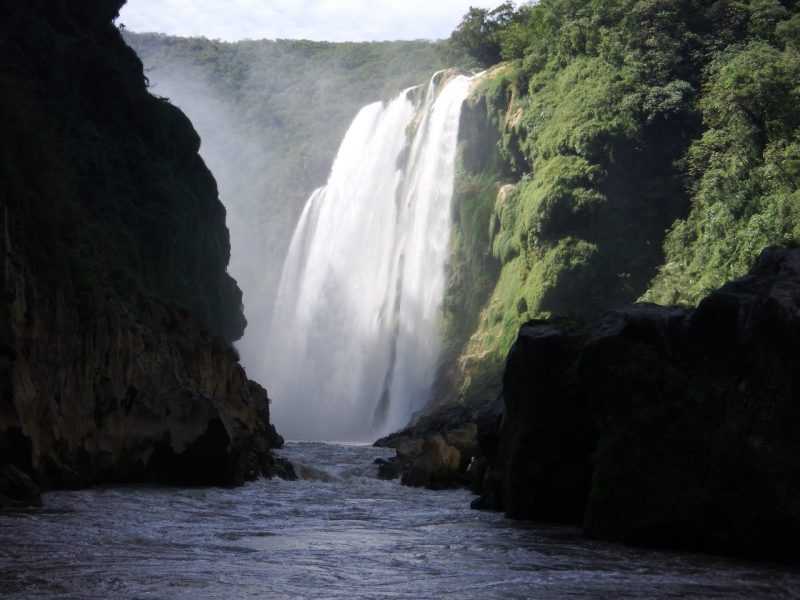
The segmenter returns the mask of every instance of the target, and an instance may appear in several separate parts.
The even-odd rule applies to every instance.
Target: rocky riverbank
[[[505,411],[483,481],[480,506],[500,509],[513,518],[581,524],[588,535],[605,539],[756,556],[797,557],[791,549],[800,530],[800,391],[800,250],[766,249],[749,275],[712,292],[695,311],[642,304],[611,312],[592,325],[556,320],[529,323],[523,328],[509,356],[504,379]]]
[[[397,473],[405,484],[430,486],[469,485],[480,494],[473,507],[504,511],[510,518],[579,525],[592,537],[638,544],[792,560],[792,544],[800,528],[800,346],[800,249],[766,249],[749,275],[712,293],[695,310],[642,303],[611,311],[593,323],[562,319],[530,322],[523,327],[509,355],[504,376],[502,406],[488,407],[477,414],[455,405],[422,417],[413,426],[377,443],[397,449],[397,457],[380,466],[386,477]],[[461,443],[458,465],[445,457]],[[472,433],[466,448],[456,431]]]

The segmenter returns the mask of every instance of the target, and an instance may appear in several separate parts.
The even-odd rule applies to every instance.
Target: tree
[[[513,22],[517,14],[513,2],[505,2],[493,10],[471,7],[451,36],[450,41],[458,49],[466,53],[480,66],[487,67],[497,63],[502,59],[500,34],[509,24]]]

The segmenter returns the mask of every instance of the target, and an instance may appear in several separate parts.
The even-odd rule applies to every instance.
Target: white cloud
[[[503,0],[129,0],[123,9],[119,21],[131,30],[140,32],[151,31],[183,36],[200,36],[231,41],[243,39],[284,38],[336,41],[352,41],[414,39],[435,39],[447,37],[470,6],[493,7]]]

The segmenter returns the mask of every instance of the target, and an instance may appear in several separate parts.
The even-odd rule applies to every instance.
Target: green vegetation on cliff
[[[448,330],[448,341],[462,349],[457,367],[462,393],[471,402],[499,384],[499,368],[522,322],[555,314],[588,319],[605,310],[641,298],[664,303],[695,303],[726,280],[744,274],[764,247],[800,240],[800,97],[800,9],[796,1],[674,0],[545,0],[510,10],[506,4],[495,11],[471,11],[450,40],[478,62],[490,67],[493,55],[506,61],[487,70],[471,96],[464,123],[483,118],[495,131],[477,136],[466,126],[458,190],[479,181],[486,192],[494,185],[495,201],[485,192],[480,217],[469,223],[456,219],[453,266],[467,271],[450,279],[481,280],[485,266],[460,258],[469,243],[488,244],[499,274],[477,314],[464,299],[447,321],[479,322],[467,343],[463,331]],[[472,296],[479,301],[486,285]]]
[[[729,280],[745,273],[762,250],[771,244],[790,244],[800,240],[800,59],[798,51],[800,15],[795,15],[792,20],[781,22],[782,27],[766,30],[763,39],[754,39],[721,52],[709,65],[703,95],[699,102],[705,127],[701,138],[692,144],[688,153],[687,166],[693,201],[688,217],[675,223],[666,240],[666,262],[645,298],[660,303],[696,303],[712,290]],[[774,15],[786,18],[786,11],[776,11]]]

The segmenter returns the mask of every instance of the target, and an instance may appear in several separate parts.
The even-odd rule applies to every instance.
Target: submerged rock
[[[523,327],[508,358],[504,382],[505,413],[497,433],[498,446],[482,483],[481,507],[502,508],[510,517],[582,524],[587,534],[600,538],[728,553],[797,558],[792,549],[800,532],[800,277],[800,249],[768,249],[748,276],[713,293],[694,310],[640,304],[608,313],[592,326],[558,320],[532,322]]]
[[[319,481],[328,483],[338,480],[335,476],[322,469],[317,468],[310,465],[295,462],[291,464],[297,479],[305,481]]]

